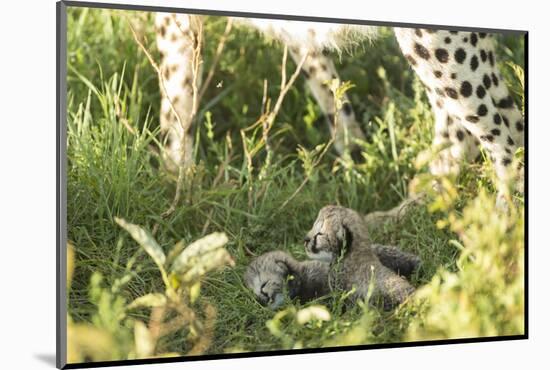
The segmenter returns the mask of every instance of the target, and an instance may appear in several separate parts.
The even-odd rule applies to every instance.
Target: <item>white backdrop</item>
[[[0,253],[1,269],[0,363],[2,368],[53,368],[55,355],[55,30],[55,0],[10,0],[2,3],[0,18],[0,64],[0,124],[1,130]],[[438,369],[490,368],[513,369],[529,364],[548,363],[548,358],[543,351],[549,349],[548,286],[549,281],[545,266],[550,256],[545,232],[548,227],[544,211],[549,207],[548,184],[549,155],[544,152],[549,146],[548,101],[550,97],[548,74],[543,68],[550,68],[549,41],[544,38],[550,36],[548,11],[543,2],[459,0],[452,2],[438,0],[430,1],[384,0],[379,2],[343,0],[325,3],[290,0],[263,1],[181,0],[144,0],[131,2],[136,4],[334,17],[373,20],[529,30],[529,137],[529,199],[529,299],[530,340],[522,341],[377,350],[200,362],[142,366],[138,368],[187,369],[254,369],[260,366],[266,370],[293,367],[331,369],[346,367],[372,368],[376,367]]]

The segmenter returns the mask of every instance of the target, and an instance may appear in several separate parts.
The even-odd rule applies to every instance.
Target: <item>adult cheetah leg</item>
[[[200,80],[200,69],[194,68],[193,59],[198,40],[202,38],[201,32],[200,17],[181,14],[157,13],[155,21],[157,46],[161,57],[160,67],[165,81],[160,82],[161,99],[160,124],[166,148],[164,158],[167,169],[175,172],[181,166],[188,166],[192,164],[193,140],[191,132],[191,127],[193,112],[193,86],[198,87]],[[195,76],[194,71],[198,71],[199,76]]]
[[[483,87],[491,97],[491,100],[498,110],[498,114],[493,117],[494,123],[499,126],[505,126],[510,130],[510,135],[506,138],[507,144],[514,144],[518,147],[524,147],[524,138],[525,124],[523,115],[516,105],[511,97],[502,75],[496,66],[496,58],[494,52],[494,38],[490,35],[484,33],[480,33],[479,41],[481,49],[480,54],[480,61],[487,62],[493,67],[493,71],[484,73],[483,78]],[[523,187],[524,183],[522,163],[517,163],[518,166],[517,171],[518,176],[515,183],[516,190],[523,192]],[[511,145],[504,150],[509,154],[513,156],[514,145]]]
[[[464,128],[478,139],[493,161],[497,178],[500,203],[507,192],[507,185],[513,178],[513,170],[510,165],[512,161],[512,155],[519,143],[512,139],[514,135],[518,136],[509,125],[503,124],[501,110],[510,108],[514,104],[510,96],[497,100],[492,94],[491,87],[494,83],[492,76],[498,76],[499,72],[496,64],[492,35],[471,32],[439,31],[420,29],[396,28],[395,32],[397,39],[404,54],[423,83],[439,97],[442,106],[450,117],[457,117]],[[501,86],[498,91],[502,93],[505,87]]]
[[[360,139],[364,141],[365,137],[357,121],[347,95],[344,95],[342,106],[336,115],[335,99],[329,87],[330,81],[334,79],[340,81],[337,71],[331,58],[315,49],[297,45],[293,45],[289,47],[291,57],[298,63],[307,52],[308,56],[303,65],[302,70],[307,80],[307,84],[323,113],[327,118],[328,123],[331,133],[335,139],[334,144],[336,149],[340,154],[344,153],[346,149],[353,149],[357,148],[352,139]]]
[[[435,115],[434,136],[432,147],[438,150],[436,156],[430,164],[430,172],[436,176],[440,176],[459,173],[461,161],[474,159],[479,153],[477,141],[468,130],[464,128],[459,117],[451,117],[445,109],[442,101],[433,90],[428,92],[428,97]]]

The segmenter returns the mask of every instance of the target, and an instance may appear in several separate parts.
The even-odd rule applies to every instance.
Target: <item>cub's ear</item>
[[[346,225],[342,224],[340,229],[337,234],[338,239],[340,243],[339,248],[341,250],[345,248],[347,251],[353,242],[353,237],[354,237],[352,232]]]
[[[289,267],[285,261],[281,260],[276,260],[275,262],[279,267],[285,275],[289,273]]]
[[[350,248],[349,247],[352,245],[354,236],[350,229],[347,226],[343,225],[344,231],[345,229],[345,233],[346,247]]]

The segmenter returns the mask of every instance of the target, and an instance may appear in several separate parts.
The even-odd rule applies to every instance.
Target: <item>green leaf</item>
[[[164,252],[150,233],[139,226],[128,222],[121,218],[115,217],[114,219],[116,223],[128,232],[132,237],[151,257],[159,268],[166,286],[168,287],[169,284],[164,266],[166,259]]]
[[[137,225],[128,222],[121,218],[115,217],[117,224],[129,232],[133,239],[141,246],[142,246],[160,268],[163,268],[164,263],[166,259],[163,251],[154,238],[144,229]]]
[[[161,307],[165,305],[167,301],[167,299],[165,295],[158,293],[150,293],[152,294],[147,294],[143,296],[138,297],[127,306],[127,309],[133,309],[143,307],[150,307],[148,308],[157,307]]]
[[[194,242],[184,249],[182,253],[174,260],[171,271],[181,277],[182,282],[195,282],[203,275],[210,271],[228,264],[233,265],[234,263],[230,255],[223,247],[227,243],[228,239],[225,233],[213,233]]]
[[[332,318],[329,312],[324,306],[318,305],[313,305],[306,308],[299,310],[296,315],[296,319],[298,323],[302,325],[308,322],[316,320],[321,321],[328,321]]]

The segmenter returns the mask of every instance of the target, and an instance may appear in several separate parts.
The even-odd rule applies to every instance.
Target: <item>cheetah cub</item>
[[[330,266],[328,262],[312,260],[306,261],[297,261],[290,255],[282,251],[272,251],[255,258],[248,267],[245,274],[245,285],[254,292],[258,301],[264,305],[268,305],[273,309],[278,308],[282,303],[284,299],[285,284],[288,282],[287,290],[291,299],[298,297],[302,303],[326,295],[330,290],[328,277]],[[420,259],[416,255],[402,251],[396,247],[376,244],[371,247],[383,265],[400,274],[408,277],[420,266]],[[293,278],[289,279],[290,274]]]
[[[313,260],[305,261],[298,261],[288,254],[279,250],[266,253],[255,258],[247,268],[244,278],[246,286],[254,292],[259,302],[263,305],[267,305],[273,309],[280,307],[284,300],[285,284],[287,284],[286,289],[291,299],[298,297],[303,302],[328,294],[328,278],[329,264],[325,262]]]
[[[381,302],[385,310],[389,310],[405,301],[407,297],[413,293],[415,289],[406,279],[400,276],[382,263],[369,242],[365,221],[358,213],[350,209],[339,206],[326,206],[320,210],[317,219],[305,238],[305,247],[308,257],[330,263],[329,282],[330,288],[347,291],[355,289],[352,298],[357,299],[366,299],[369,295],[369,289],[372,285],[371,303]]]

